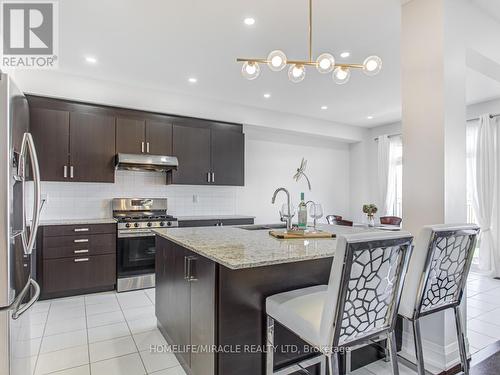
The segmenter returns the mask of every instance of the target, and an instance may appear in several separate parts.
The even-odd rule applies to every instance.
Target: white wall
[[[89,218],[111,217],[111,199],[115,197],[167,197],[169,201],[169,213],[176,216],[189,215],[224,215],[239,214],[256,216],[256,223],[270,223],[279,221],[278,210],[284,198],[280,198],[274,207],[271,203],[271,197],[277,187],[283,186],[289,189],[296,206],[301,191],[306,192],[306,199],[316,200],[324,205],[325,213],[349,214],[349,146],[345,144],[312,136],[308,137],[291,132],[273,131],[245,125],[246,142],[245,153],[245,187],[235,187],[165,185],[165,175],[160,173],[117,171],[115,184],[48,182],[42,183],[42,193],[49,198],[43,212],[42,219]],[[313,186],[313,191],[308,193],[305,181],[297,183],[291,178],[303,157],[308,160],[308,173]]]
[[[325,140],[319,137],[307,137],[291,133],[275,132],[255,127],[245,126],[246,140],[246,184],[245,188],[238,190],[238,208],[241,213],[257,216],[257,222],[276,222],[278,218],[278,209],[285,200],[285,195],[281,195],[274,206],[271,203],[272,194],[277,187],[284,187],[289,189],[296,208],[300,198],[300,192],[304,192],[306,200],[312,200],[323,205],[325,215],[330,214],[339,214],[349,216],[350,212],[349,201],[350,162],[349,147],[345,144]],[[292,178],[303,157],[308,161],[306,173],[311,180],[312,192],[308,191],[306,180],[295,182]]]

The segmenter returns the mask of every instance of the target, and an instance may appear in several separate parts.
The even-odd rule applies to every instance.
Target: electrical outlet
[[[198,203],[199,201],[199,196],[196,194],[194,194],[193,197],[193,203]]]
[[[47,204],[49,200],[49,195],[47,194],[41,194],[41,200],[46,202],[44,203]]]

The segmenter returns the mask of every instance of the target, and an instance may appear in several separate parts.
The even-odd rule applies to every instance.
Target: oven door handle
[[[120,238],[128,238],[147,237],[154,237],[155,235],[153,232],[149,231],[143,231],[145,232],[137,231],[118,231],[118,233],[117,237]]]

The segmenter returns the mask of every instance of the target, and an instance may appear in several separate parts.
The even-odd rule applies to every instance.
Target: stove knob
[[[149,221],[147,224],[148,227],[151,227],[152,225],[151,221],[150,223]]]
[[[160,222],[160,226],[162,227],[166,225],[165,224],[164,222]]]
[[[126,228],[130,228],[131,224],[130,226],[130,223],[126,223],[125,226]]]
[[[134,223],[134,227],[138,228],[139,227],[139,223]]]
[[[171,222],[167,222],[167,226],[171,226],[173,224]]]

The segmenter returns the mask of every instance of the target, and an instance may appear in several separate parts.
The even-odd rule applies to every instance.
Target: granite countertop
[[[226,227],[174,228],[153,230],[156,234],[211,260],[233,270],[300,261],[326,258],[334,256],[337,242],[336,238],[328,239],[308,239],[280,240],[269,235],[269,230],[247,230],[232,226]],[[343,227],[331,225],[318,225],[318,228],[336,234],[342,234],[358,232],[367,230],[362,228]]]
[[[40,226],[63,225],[80,225],[103,224],[112,224],[118,222],[113,218],[101,218],[97,219],[64,219],[44,220],[40,220]]]
[[[255,216],[241,215],[197,215],[193,216],[177,216],[178,221],[186,221],[207,220],[221,220],[242,219],[255,219]]]

